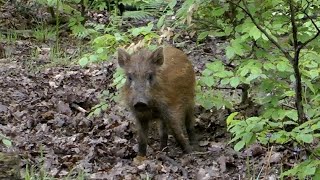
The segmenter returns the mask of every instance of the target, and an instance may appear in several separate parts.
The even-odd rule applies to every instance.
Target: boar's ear
[[[161,66],[162,65],[164,61],[163,48],[164,47],[160,47],[158,48],[152,52],[151,56],[150,58],[153,63],[159,66]]]
[[[124,49],[120,48],[118,48],[118,63],[121,68],[123,68],[127,62],[128,60],[129,62],[130,56]]]

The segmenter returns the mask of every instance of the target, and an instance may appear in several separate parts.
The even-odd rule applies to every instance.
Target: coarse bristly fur
[[[173,47],[161,47],[152,52],[145,49],[140,50],[130,56],[124,49],[118,49],[118,62],[120,66],[125,72],[127,80],[121,91],[122,97],[126,104],[132,112],[136,119],[138,130],[138,138],[139,150],[138,155],[142,156],[146,155],[149,122],[156,119],[160,121],[160,143],[161,149],[167,147],[168,132],[168,128],[170,129],[177,142],[185,153],[190,153],[192,149],[189,143],[193,144],[195,139],[194,134],[194,108],[195,86],[195,74],[191,63],[183,51]],[[188,134],[189,142],[183,132],[185,128]]]

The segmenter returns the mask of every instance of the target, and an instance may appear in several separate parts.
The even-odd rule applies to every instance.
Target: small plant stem
[[[60,14],[59,12],[60,0],[56,0],[57,7],[56,18],[56,42],[55,49],[56,47],[56,52],[58,52],[59,48],[59,14]]]

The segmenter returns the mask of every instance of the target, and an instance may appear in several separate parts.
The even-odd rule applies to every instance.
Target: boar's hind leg
[[[186,122],[185,120],[186,129],[189,139],[191,145],[194,145],[196,142],[195,141],[194,124],[194,108],[192,107],[188,109],[187,108],[186,115]]]
[[[160,119],[159,129],[160,141],[160,150],[162,151],[167,147],[168,135],[168,131],[167,126],[164,120]]]
[[[137,123],[138,129],[138,155],[141,156],[146,156],[147,145],[148,139],[148,133],[149,125],[148,121],[139,121],[138,119]]]
[[[184,153],[189,153],[191,152],[191,148],[189,143],[185,137],[184,133],[183,132],[183,124],[185,116],[184,114],[178,111],[172,111],[170,114],[170,120],[168,124],[169,124],[171,129],[172,129],[172,133],[180,147],[181,147]]]

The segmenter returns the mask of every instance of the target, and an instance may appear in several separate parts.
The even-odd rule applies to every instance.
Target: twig
[[[211,153],[210,151],[205,151],[207,152],[193,152],[189,154],[191,155],[205,155]]]
[[[271,148],[269,152],[268,156],[266,160],[266,166],[265,173],[265,177],[267,177],[270,166],[270,160],[273,150],[273,146],[271,146]]]
[[[214,86],[211,88],[219,90],[240,90],[243,88],[239,87],[222,87]]]
[[[88,111],[78,105],[74,103],[70,103],[72,104],[70,106],[83,113],[87,113]]]
[[[285,107],[287,107],[291,109],[296,109],[296,108],[287,104],[282,104],[284,103],[280,104]]]
[[[264,168],[264,165],[263,165],[260,170],[258,175],[257,175],[256,179],[259,179],[262,172]]]

